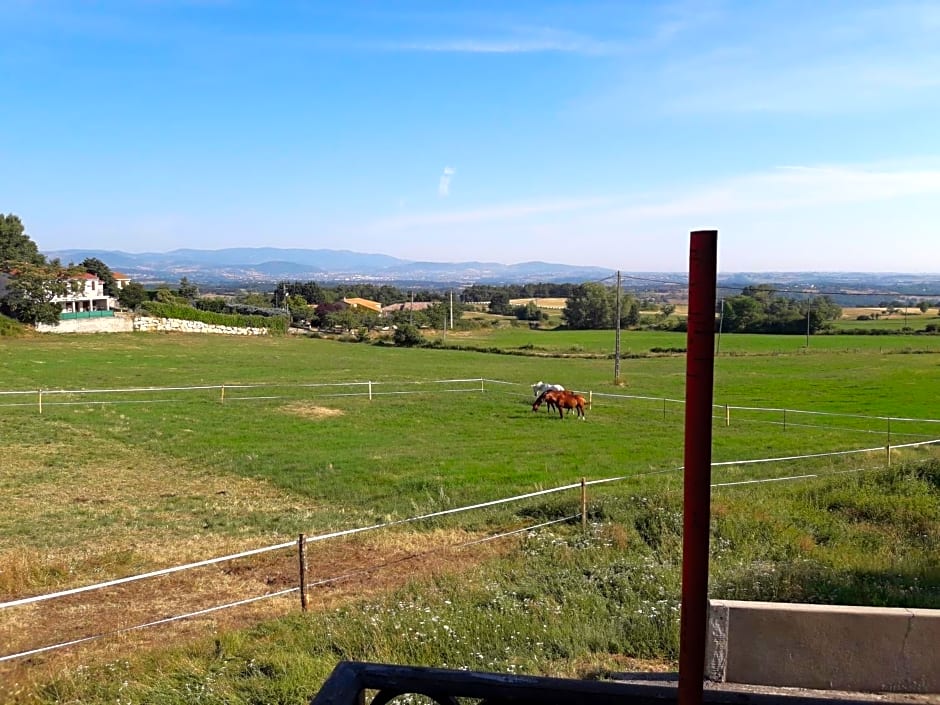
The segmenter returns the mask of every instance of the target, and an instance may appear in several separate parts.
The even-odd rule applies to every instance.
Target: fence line
[[[222,400],[226,400],[225,391],[280,387],[303,388],[350,387],[367,387],[366,391],[326,395],[334,397],[355,396],[400,395],[419,392],[396,391],[388,392],[376,392],[372,387],[395,385],[430,385],[464,383],[480,383],[481,388],[444,390],[454,392],[483,391],[485,384],[519,387],[531,387],[522,383],[482,377],[432,380],[320,382],[300,383],[286,382],[198,385],[163,387],[102,388],[88,389],[54,389],[0,390],[0,396],[39,395],[38,403],[41,409],[43,395],[75,395],[219,390]],[[857,414],[771,407],[741,406],[725,404],[713,404],[713,408],[719,409],[727,414],[731,411],[748,411],[815,415],[883,421],[940,423],[940,419]],[[661,396],[635,395],[590,391],[592,397],[616,399],[633,399],[666,403],[685,404],[684,400]],[[129,400],[120,400],[105,402],[44,402],[48,405],[67,405],[137,403]],[[283,395],[266,395],[262,396],[227,397],[228,400],[273,400],[287,397]],[[0,404],[0,407],[25,406],[35,406],[30,402]],[[146,400],[146,403],[164,403],[172,400]],[[863,429],[844,429],[849,430],[867,430]]]
[[[219,605],[179,615],[163,618],[146,623],[7,655],[0,656],[2,662],[76,645],[137,630],[170,623],[297,592],[301,587],[294,587],[279,591]],[[309,583],[308,586],[313,587],[334,583],[378,570],[399,563],[428,556],[439,551],[458,549],[492,541],[525,532],[532,531],[578,518],[580,513],[491,536],[426,551],[354,571]],[[770,478],[755,479],[711,484],[712,488],[726,487],[817,478],[826,476],[862,472],[871,468],[856,468],[856,469]],[[684,468],[669,469],[583,482],[585,486],[607,483],[634,477],[675,472]],[[534,496],[581,486],[581,482],[562,487],[519,496]],[[401,523],[453,512],[459,510],[448,510],[392,523]],[[894,448],[918,446],[940,442],[940,438],[932,441],[900,445]],[[478,507],[511,500],[507,499],[473,506]],[[820,456],[814,455],[779,459],[786,460]],[[322,540],[328,536],[318,536],[311,540]],[[761,459],[755,462],[769,461],[773,459]],[[728,463],[711,463],[720,466]]]
[[[94,640],[182,620],[297,592],[301,587],[295,587],[232,602],[103,633],[7,655],[0,656],[2,662],[76,645]],[[305,541],[314,542],[388,526],[396,525],[547,494],[579,487],[613,482],[631,478],[675,472],[684,468],[675,468],[581,482],[458,508],[429,513],[415,517],[306,538]],[[325,585],[369,573],[394,564],[426,556],[441,550],[463,548],[573,520],[584,514],[579,513],[527,527],[424,552],[313,582],[309,586]],[[202,566],[296,545],[292,540],[285,543],[173,568],[63,592],[0,604],[2,608],[74,593],[195,567]],[[816,478],[831,475],[861,472],[867,468],[719,483],[711,483],[712,488],[725,487]],[[797,456],[711,463],[713,467],[740,464],[790,460],[884,450],[879,448]],[[905,448],[940,443],[940,439],[885,447],[889,450],[893,448]]]
[[[295,540],[219,557],[213,558],[85,586],[0,603],[0,610],[53,599],[169,574],[278,550],[296,546]],[[321,541],[429,519],[456,513],[489,507],[580,487],[580,482],[567,485],[461,507],[438,511],[408,518],[348,529],[307,537],[305,543],[313,543]]]
[[[55,592],[0,603],[0,610],[53,599],[169,574],[296,546],[296,541],[290,541],[149,572]],[[432,512],[412,517],[306,537],[305,544],[317,542],[366,532],[499,505],[579,488],[581,483],[577,482],[556,487],[454,508]],[[894,449],[915,447],[940,443],[940,439],[860,449],[791,456],[712,462],[711,467],[735,466],[779,462],[871,452],[882,452]],[[597,485],[645,476],[675,472],[684,469],[681,465],[677,468],[624,475],[584,482],[585,486]]]
[[[81,638],[58,644],[41,647],[27,651],[6,655],[0,657],[1,662],[62,648],[86,642],[172,622],[203,615],[229,608],[243,605],[299,591],[299,588],[295,587],[276,592],[241,600],[234,602],[180,615],[164,618],[146,623]]]
[[[0,656],[0,662],[7,661],[80,644],[99,639],[192,618],[223,610],[293,593],[300,591],[300,587],[293,587],[275,592],[223,604],[179,615],[167,617],[141,624],[123,628],[12,654]],[[356,576],[370,573],[397,563],[424,557],[443,550],[459,549],[503,538],[524,532],[528,532],[577,518],[580,515],[573,515],[506,532],[449,546],[440,547],[419,553],[409,555],[397,560],[371,566],[344,574],[309,583],[308,588],[339,582]]]
[[[712,405],[714,408],[736,410],[770,412],[789,412],[801,414],[807,414],[829,416],[839,416],[863,419],[891,421],[940,423],[940,419],[889,416],[880,416],[844,413],[838,412],[828,412],[786,408],[740,406],[716,403]],[[659,396],[649,396],[593,392],[593,397],[603,397],[645,400],[662,402],[663,401],[684,404],[686,400]],[[483,381],[489,383],[519,386],[528,386],[523,383],[508,382],[484,377]]]

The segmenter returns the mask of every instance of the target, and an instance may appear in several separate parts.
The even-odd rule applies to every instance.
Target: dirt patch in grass
[[[296,402],[283,407],[285,412],[304,418],[313,419],[321,419],[335,417],[343,415],[344,411],[337,409],[315,405],[310,403],[302,402]]]
[[[278,551],[5,610],[0,621],[0,652],[10,654],[94,636],[102,637],[0,664],[0,701],[12,700],[17,691],[26,692],[68,670],[125,658],[129,652],[138,654],[241,628],[300,610],[298,553],[295,547]],[[511,549],[516,541],[510,540],[460,547],[478,536],[461,530],[440,530],[429,532],[396,532],[307,544],[308,610],[331,610],[344,603],[388,592],[411,581],[459,571]],[[219,610],[211,608],[280,592],[284,594]],[[178,621],[171,618],[188,614],[193,616]]]

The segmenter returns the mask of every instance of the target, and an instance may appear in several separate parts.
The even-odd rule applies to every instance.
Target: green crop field
[[[441,564],[430,581],[403,577],[373,597],[345,596],[336,611],[272,622],[254,632],[223,630],[223,641],[129,661],[103,645],[97,659],[115,672],[74,670],[82,655],[39,657],[33,669],[17,661],[8,675],[22,702],[114,702],[127,680],[131,701],[187,702],[167,696],[215,679],[219,693],[203,702],[250,702],[260,692],[284,702],[302,702],[339,656],[562,674],[580,673],[578,659],[611,666],[618,655],[666,664],[675,657],[678,529],[685,367],[684,348],[685,334],[628,332],[622,336],[621,386],[613,385],[613,333],[497,328],[447,335],[444,345],[512,353],[494,354],[471,349],[405,349],[291,336],[263,338],[170,335],[48,336],[3,339],[0,361],[0,392],[0,417],[0,499],[7,509],[0,518],[0,599],[5,600],[119,577],[313,534],[386,522],[576,482],[615,477],[625,480],[591,489],[591,538],[566,525],[523,539],[517,546]],[[935,544],[940,536],[940,508],[933,446],[893,450],[893,471],[883,470],[885,451],[715,468],[712,479],[720,483],[808,474],[823,476],[797,488],[787,483],[716,488],[715,585],[726,596],[939,606]],[[935,420],[940,339],[933,336],[812,336],[745,336],[724,335],[716,364],[713,460],[727,462],[883,447],[940,438],[940,425]],[[410,526],[350,545],[349,552],[413,554],[435,537],[474,538],[578,512],[576,492]],[[561,383],[594,399],[585,423],[531,411],[531,384],[540,380]],[[585,560],[616,589],[618,604],[664,611],[608,636],[596,619],[619,607],[582,584]],[[408,651],[394,626],[434,631],[441,623],[418,625],[419,612],[432,604],[466,642]],[[232,598],[262,593],[271,576],[223,572],[213,588]],[[494,600],[501,605],[503,635],[477,633],[467,613]],[[0,640],[4,653],[31,646],[17,618],[0,611]],[[582,625],[533,632],[559,603]],[[74,603],[57,612],[63,639],[82,635]],[[654,582],[662,598],[619,582],[637,567],[631,561],[646,562],[632,579]],[[771,579],[750,569],[769,560],[788,566]],[[245,675],[248,662],[260,659],[266,644],[271,667]],[[534,614],[517,613],[517,595],[528,594]],[[898,577],[884,583],[863,576],[890,568]],[[229,663],[217,650],[227,651],[242,675],[222,676]],[[519,652],[502,652],[510,633],[518,634]],[[350,569],[341,553],[329,556],[330,567]],[[827,509],[838,494],[845,516]],[[133,613],[130,624],[162,616]],[[50,644],[58,633],[51,627],[40,634]],[[63,662],[75,668],[53,676]]]

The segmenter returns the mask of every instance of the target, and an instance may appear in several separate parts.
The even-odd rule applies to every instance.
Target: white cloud
[[[388,218],[373,223],[377,230],[402,230],[452,225],[509,222],[537,218],[544,215],[570,213],[574,217],[591,222],[627,223],[678,217],[709,217],[740,213],[769,213],[792,209],[889,200],[910,196],[940,193],[940,167],[900,168],[824,165],[820,166],[783,166],[767,171],[741,175],[713,183],[704,183],[679,191],[611,196],[565,197],[524,202],[482,205],[474,209],[458,211],[433,211]],[[439,189],[440,196],[448,196],[450,178],[456,171],[448,166],[442,174]]]
[[[439,181],[438,192],[439,196],[447,198],[450,192],[450,182],[452,178],[456,173],[456,169],[452,167],[445,167]]]
[[[545,258],[576,264],[594,264],[637,271],[680,271],[685,268],[688,232],[712,227],[720,231],[725,271],[752,271],[824,269],[866,271],[913,271],[936,266],[940,238],[935,224],[940,222],[940,165],[933,163],[786,166],[652,193],[626,193],[615,196],[570,197],[492,204],[457,211],[437,210],[398,215],[363,226],[361,233],[381,238],[391,233],[404,234],[413,252],[397,254],[427,259],[476,259],[484,252],[501,262]]]

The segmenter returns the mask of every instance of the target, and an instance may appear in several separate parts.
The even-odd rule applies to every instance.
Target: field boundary
[[[681,472],[683,466],[665,469],[566,484],[561,486],[376,524],[307,537],[301,534],[297,541],[284,542],[241,552],[60,591],[16,599],[0,603],[0,612],[7,609],[28,605],[202,567],[297,546],[301,556],[307,544],[494,506],[581,488],[580,512],[563,517],[458,544],[437,548],[400,559],[395,562],[422,557],[438,551],[458,549],[526,532],[531,532],[551,525],[580,519],[584,527],[587,517],[586,488],[640,477]],[[178,615],[170,616],[141,624],[10,654],[0,655],[0,663],[146,628],[165,624],[302,591],[304,580],[299,576],[300,585],[282,590]],[[784,462],[813,458],[885,451],[881,447],[793,456],[713,462],[711,467],[739,466],[773,462]],[[885,466],[827,472],[753,479],[711,484],[712,488],[801,480],[881,469]],[[390,562],[319,580],[305,586],[310,587],[338,582],[356,576],[373,572],[387,566]],[[939,439],[889,446],[886,466],[890,466],[890,450],[940,444]]]
[[[285,395],[233,396],[232,392],[289,387],[295,389],[361,388],[362,391],[320,395],[326,397],[364,396],[371,399],[377,396],[387,396],[425,393],[428,389],[410,389],[382,390],[392,386],[412,386],[417,387],[450,384],[474,385],[438,391],[464,393],[475,392],[485,393],[487,384],[531,389],[530,384],[480,377],[443,379],[394,381],[366,380],[335,382],[301,382],[193,385],[185,386],[80,389],[53,389],[37,388],[25,390],[0,390],[0,399],[34,395],[35,401],[0,403],[0,407],[37,406],[41,413],[42,406],[56,406],[92,404],[153,403],[171,401],[158,399],[86,401],[51,401],[45,398],[51,396],[72,396],[114,394],[130,394],[197,391],[219,391],[218,403],[246,400],[273,400],[281,398],[296,398]],[[726,423],[730,424],[730,412],[748,412],[771,413],[784,415],[783,420],[767,422],[787,425],[786,414],[808,415],[878,421],[940,424],[940,419],[882,415],[873,415],[820,411],[808,409],[751,406],[715,403],[712,408],[725,412]],[[686,400],[660,396],[636,395],[578,390],[587,395],[592,403],[594,398],[625,399],[684,405]]]

